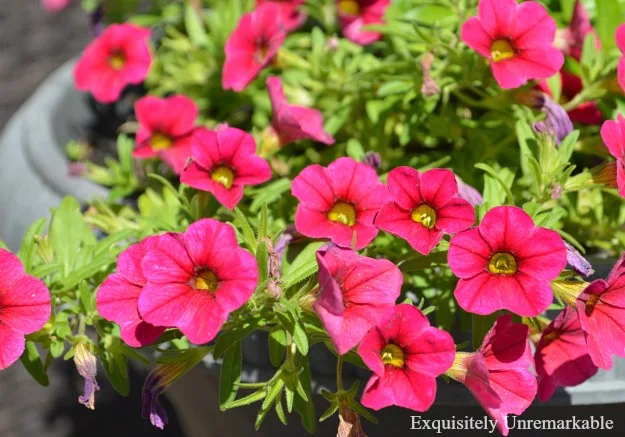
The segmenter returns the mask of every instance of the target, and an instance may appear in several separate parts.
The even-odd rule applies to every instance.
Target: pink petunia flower
[[[436,396],[436,378],[450,368],[454,360],[455,346],[452,337],[446,332],[431,326],[428,320],[419,309],[408,304],[401,304],[396,306],[392,317],[384,325],[371,329],[358,348],[358,353],[366,364],[374,373],[365,387],[361,401],[364,406],[375,410],[394,405],[422,412],[430,408]]]
[[[132,245],[119,255],[117,263],[117,272],[108,276],[99,288],[96,297],[97,310],[103,318],[116,323],[120,326],[120,336],[127,344],[133,347],[141,347],[151,344],[164,332],[166,328],[153,325],[144,321],[141,317],[138,310],[138,299],[147,281],[143,273],[141,265],[144,256],[156,246],[156,242],[161,237],[148,237],[139,243]]]
[[[212,219],[202,219],[190,225],[183,234],[165,234],[159,237],[154,247],[145,254],[142,263],[142,269],[147,282],[140,295],[138,305],[140,315],[147,322],[157,326],[177,327],[193,344],[204,344],[214,339],[231,312],[239,308],[247,302],[253,293],[258,281],[258,268],[255,257],[243,249],[239,247],[234,230],[231,226]]]
[[[146,96],[138,100],[135,104],[135,113],[140,126],[136,139],[137,147],[133,153],[136,158],[147,159],[158,157],[173,169],[177,175],[181,173],[191,155],[191,141],[195,126],[195,122],[198,115],[198,108],[193,100],[183,95],[177,95],[162,99],[152,96]]]
[[[564,63],[564,55],[553,46],[556,29],[556,24],[542,4],[529,0],[518,5],[516,0],[480,0],[478,7],[478,17],[471,17],[462,27],[462,38],[465,43],[479,54],[490,60],[491,69],[495,78],[501,87],[507,89],[522,86],[530,79],[546,79],[557,73]]]
[[[193,136],[192,147],[192,160],[181,174],[181,182],[194,188],[212,193],[218,201],[228,209],[233,209],[243,197],[245,185],[258,185],[271,179],[271,169],[268,163],[256,154],[256,143],[251,135],[239,129],[227,127],[217,132],[202,128],[197,130]]]
[[[579,385],[597,373],[598,369],[594,364],[588,352],[585,336],[574,308],[566,307],[544,331],[540,340],[536,346],[535,361],[535,366],[538,377],[538,396],[544,403],[548,400],[559,386],[566,387]]]
[[[102,34],[88,45],[74,69],[74,77],[76,88],[82,91],[89,91],[98,102],[105,103],[111,103],[118,100],[123,90],[128,85],[142,83],[147,76],[151,62],[151,56],[148,41],[150,37],[150,30],[142,28],[132,24],[112,24]]]
[[[616,39],[617,45],[623,54],[621,59],[618,64],[618,82],[625,93],[625,23],[620,25],[617,29],[616,35]]]
[[[329,238],[334,243],[343,247],[350,247],[355,237],[355,249],[359,250],[365,247],[376,237],[378,230],[373,224],[375,216],[390,199],[387,187],[381,183],[375,171],[367,165],[356,161],[351,158],[344,157],[336,160],[326,168],[316,164],[307,167],[292,181],[292,194],[300,201],[295,216],[295,224],[297,231],[311,238]]]
[[[361,45],[368,45],[380,39],[382,35],[379,33],[362,29],[365,25],[384,24],[383,18],[387,8],[390,4],[390,0],[336,0],[341,25],[343,34],[350,40],[355,43]]]
[[[625,253],[617,262],[606,280],[596,280],[591,283],[576,300],[576,307],[582,329],[585,335],[589,355],[596,366],[609,371],[612,367],[612,355],[625,357]]]
[[[71,0],[42,0],[41,2],[44,9],[45,9],[49,12],[58,12],[68,7],[71,2]]]
[[[267,86],[272,106],[273,117],[272,122],[272,127],[278,136],[281,146],[304,139],[308,139],[329,145],[334,143],[334,138],[323,130],[323,118],[321,112],[315,109],[288,104],[283,89],[281,77],[271,76],[267,79]]]
[[[520,208],[508,206],[499,206],[487,212],[479,226],[460,232],[451,238],[448,260],[452,272],[460,279],[455,290],[455,296],[460,306],[468,312],[483,315],[490,314],[497,310],[506,309],[518,315],[530,317],[536,316],[546,310],[553,301],[553,297],[550,282],[557,277],[566,266],[567,260],[566,249],[562,239],[556,232],[540,227],[536,227],[531,217]]]
[[[422,173],[409,167],[398,167],[389,173],[387,183],[390,194],[393,200],[385,205],[375,219],[375,225],[379,228],[405,239],[415,250],[422,254],[427,255],[438,245],[444,233],[453,234],[466,229],[472,225],[475,221],[474,209],[471,204],[459,196],[457,183],[452,171],[444,169],[432,169]]]
[[[256,0],[257,7],[261,7],[263,4],[270,3],[275,3],[279,8],[280,17],[284,25],[285,30],[288,32],[292,31],[300,27],[307,19],[307,15],[301,11],[301,7],[305,2],[307,0]]]
[[[390,261],[383,259],[376,259],[360,256],[354,251],[333,246],[318,251],[316,256],[319,267],[319,291],[314,307],[337,351],[342,356],[358,344],[372,327],[382,324],[393,314],[395,302],[399,296],[403,280],[400,270]]]
[[[625,197],[625,117],[619,113],[616,120],[608,120],[603,123],[601,130],[601,136],[604,143],[607,147],[610,153],[616,160],[616,178],[619,194],[623,197]]]
[[[36,332],[44,326],[50,317],[51,311],[50,293],[45,284],[41,281],[25,273],[24,268],[18,257],[3,249],[0,249],[0,370],[7,368],[21,356],[25,348],[25,335]]]
[[[225,47],[226,60],[223,68],[222,85],[225,90],[231,89],[237,92],[242,91],[272,60],[277,53],[286,36],[284,25],[281,19],[280,6],[273,2],[266,2],[250,13],[243,15],[236,28],[230,36]]]
[[[529,407],[536,395],[537,389],[536,378],[530,370],[532,362],[532,356],[529,338],[529,327],[522,324],[513,323],[510,315],[498,317],[494,325],[485,337],[479,350],[475,353],[457,352],[452,368],[446,373],[449,377],[465,385],[472,393],[478,402],[491,418],[497,421],[497,427],[504,436],[508,436],[507,418],[509,414],[520,415]]]

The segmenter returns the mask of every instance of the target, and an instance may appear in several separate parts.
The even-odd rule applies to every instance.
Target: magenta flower
[[[49,290],[43,282],[25,273],[24,268],[18,257],[3,249],[0,249],[0,370],[7,368],[21,356],[25,348],[25,335],[36,332],[44,326],[50,317],[51,311],[51,303]]]
[[[323,118],[321,112],[314,109],[300,106],[292,105],[288,103],[284,94],[281,77],[271,76],[267,80],[267,86],[272,106],[273,115],[272,126],[279,138],[281,146],[304,139],[310,139],[314,141],[330,145],[334,143],[334,138],[323,130]]]
[[[192,160],[181,174],[181,182],[194,188],[212,193],[218,201],[228,209],[233,209],[243,197],[245,185],[258,185],[271,179],[271,169],[268,163],[256,154],[256,143],[251,135],[239,129],[227,127],[217,132],[202,128],[197,130],[193,136],[192,147]]]
[[[151,56],[148,41],[150,37],[150,30],[142,28],[132,24],[113,24],[87,46],[74,70],[74,77],[76,88],[82,91],[89,91],[98,102],[105,103],[111,103],[118,100],[123,90],[128,85],[142,83],[147,76],[151,62]]]
[[[226,58],[223,70],[222,83],[224,89],[231,89],[237,92],[242,91],[272,60],[277,53],[286,36],[284,25],[281,20],[281,14],[280,7],[274,2],[265,2],[253,12],[243,15],[234,31],[230,36],[225,47]]]
[[[409,167],[398,167],[389,173],[387,181],[390,194],[393,200],[385,205],[375,219],[375,225],[379,228],[405,239],[415,250],[422,254],[427,255],[438,245],[444,233],[453,234],[466,229],[475,222],[474,210],[470,203],[460,197],[455,177],[452,171],[444,169],[432,169],[422,173]]]
[[[358,353],[366,364],[374,373],[365,387],[361,401],[364,406],[375,410],[394,405],[422,412],[430,408],[436,396],[436,378],[450,368],[454,360],[455,346],[452,337],[446,332],[431,326],[428,320],[419,309],[408,304],[400,304],[395,307],[393,316],[384,325],[371,329],[358,348]]]
[[[588,352],[585,336],[574,308],[566,307],[544,331],[540,340],[536,346],[535,361],[535,366],[538,377],[538,396],[544,403],[548,400],[559,386],[566,387],[579,385],[597,373],[598,369],[594,364]]]
[[[376,215],[390,198],[387,187],[381,183],[375,171],[365,164],[357,162],[351,158],[344,157],[338,159],[325,168],[317,164],[306,167],[292,182],[292,194],[300,201],[295,216],[295,224],[297,231],[311,238],[329,238],[334,244],[350,248],[355,237],[355,249],[359,250],[367,246],[376,236],[378,231],[373,223]]]
[[[494,325],[484,338],[482,345],[478,351],[474,353],[457,352],[452,368],[446,374],[452,378],[464,384],[472,393],[478,402],[492,419],[497,420],[497,427],[504,436],[508,436],[507,418],[509,414],[520,415],[529,407],[536,395],[537,389],[536,378],[530,370],[532,362],[531,346],[528,339],[529,327],[525,325],[513,323],[510,315],[498,317]]]
[[[516,88],[523,85],[530,79],[546,79],[557,73],[564,63],[564,55],[553,46],[556,29],[556,24],[542,5],[531,0],[519,4],[514,0],[480,0],[478,7],[478,17],[471,17],[462,27],[462,38],[465,43],[479,54],[490,60],[491,71],[502,88]]]
[[[365,25],[384,24],[383,18],[391,0],[336,0],[343,35],[353,42],[360,45],[368,45],[380,39],[382,35],[380,33],[362,29]]]
[[[42,0],[41,2],[43,7],[49,12],[57,12],[62,10],[68,7],[71,1],[72,0]]]
[[[605,121],[601,129],[601,136],[610,153],[616,160],[616,166],[618,191],[621,196],[625,198],[625,118],[620,113],[615,121],[609,120]]]
[[[333,246],[317,251],[317,261],[319,265],[319,292],[314,307],[337,351],[342,356],[358,344],[372,327],[384,323],[393,313],[396,301],[399,296],[403,280],[400,270],[390,261],[383,259],[376,259],[360,256],[353,250]]]
[[[135,104],[135,113],[140,126],[136,139],[137,147],[133,154],[136,158],[147,159],[159,157],[178,174],[181,173],[191,155],[191,140],[198,112],[198,108],[193,100],[183,95],[176,95],[163,99],[152,96],[146,96],[138,100]]]
[[[263,4],[270,3],[275,3],[279,8],[280,17],[284,25],[285,30],[288,32],[292,31],[298,28],[306,21],[307,15],[301,11],[301,7],[305,2],[307,0],[256,0],[257,7],[261,7]]]
[[[119,255],[117,263],[117,272],[108,276],[99,288],[96,297],[96,303],[98,311],[103,318],[116,323],[120,326],[120,335],[123,341],[133,347],[141,347],[151,344],[164,332],[166,328],[153,325],[144,321],[141,317],[138,310],[138,303],[139,297],[147,281],[143,273],[141,265],[144,255],[155,247],[157,240],[161,237],[148,237],[139,243],[132,245]]]
[[[594,280],[577,299],[576,306],[581,328],[585,335],[589,355],[596,366],[609,371],[612,367],[612,355],[625,357],[625,253],[617,262],[606,280]]]
[[[249,300],[258,282],[258,268],[255,257],[239,247],[234,230],[231,226],[212,219],[203,219],[190,225],[183,234],[165,234],[159,237],[154,247],[145,254],[142,263],[143,272],[147,282],[140,295],[138,305],[140,315],[146,321],[156,326],[177,327],[193,344],[202,344],[213,340],[231,312],[239,308]]]
[[[505,309],[522,316],[533,317],[545,311],[553,301],[553,297],[550,282],[557,277],[567,264],[567,253],[562,239],[556,232],[540,227],[536,227],[531,217],[520,208],[507,206],[499,206],[488,211],[479,226],[464,231],[453,236],[450,243],[448,262],[453,273],[460,278],[455,290],[455,296],[459,304],[465,311],[482,315],[490,314],[497,310]]]
[[[616,41],[619,48],[623,54],[619,62],[618,67],[618,81],[624,92],[625,90],[625,23],[620,25],[617,29],[616,36]]]

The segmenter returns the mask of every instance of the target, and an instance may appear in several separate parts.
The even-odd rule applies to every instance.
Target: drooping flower
[[[105,319],[117,323],[120,327],[120,336],[122,340],[132,347],[141,347],[151,344],[165,331],[166,327],[156,326],[144,321],[141,317],[138,310],[138,299],[147,281],[143,273],[141,265],[144,255],[155,247],[156,241],[161,237],[148,237],[139,243],[132,245],[118,256],[116,273],[109,275],[99,288],[96,297],[96,303],[99,314]]]
[[[150,420],[151,424],[159,429],[163,429],[168,423],[168,416],[166,411],[160,403],[159,396],[181,377],[202,361],[203,357],[209,353],[211,349],[199,347],[200,348],[191,348],[179,351],[176,357],[164,362],[160,363],[152,369],[145,381],[142,391],[142,418]]]
[[[118,100],[123,90],[128,85],[142,83],[147,76],[151,62],[151,56],[148,41],[150,37],[150,30],[126,23],[127,24],[114,24],[110,26],[97,38],[92,41],[86,48],[74,70],[74,78],[77,89],[90,92],[96,100],[102,103],[110,103]]]
[[[159,237],[154,246],[143,256],[142,269],[147,282],[140,295],[138,305],[140,315],[146,321],[156,326],[167,326],[179,328],[191,343],[198,344],[207,343],[215,337],[231,312],[239,308],[248,301],[253,293],[258,281],[258,268],[255,257],[238,245],[234,230],[231,226],[212,219],[202,219],[190,225],[183,234],[165,234]]]
[[[365,164],[357,162],[351,158],[344,157],[336,160],[326,168],[319,165],[307,166],[292,182],[292,194],[300,201],[295,216],[295,225],[298,232],[313,238],[330,238],[333,243],[343,247],[352,247],[352,239],[356,239],[354,249],[359,250],[365,247],[376,237],[378,230],[373,224],[375,216],[390,199],[387,187],[381,183],[375,171]]]
[[[370,167],[375,170],[379,170],[382,165],[382,158],[381,156],[378,152],[370,151],[363,156],[362,162]]]
[[[95,394],[100,389],[96,379],[97,373],[97,362],[96,357],[87,347],[83,342],[79,342],[76,346],[74,352],[74,362],[78,372],[85,380],[84,389],[84,394],[78,397],[79,403],[92,410],[95,410]]]
[[[193,100],[183,95],[177,95],[162,99],[152,96],[146,96],[138,100],[135,104],[135,113],[140,126],[136,139],[137,147],[132,154],[137,158],[146,159],[158,157],[171,167],[177,174],[181,173],[191,155],[191,142],[198,113],[198,108]]]
[[[581,0],[576,0],[573,10],[573,14],[569,26],[563,29],[557,30],[556,42],[556,46],[562,50],[565,54],[570,56],[579,61],[581,58],[583,48],[586,37],[590,34],[595,35],[595,45],[597,50],[601,50],[601,43],[597,32],[592,26],[588,13]]]
[[[601,136],[610,153],[616,160],[616,177],[619,194],[623,197],[625,197],[625,117],[619,113],[615,121],[611,120],[605,121],[601,129]]]
[[[574,129],[573,124],[568,114],[563,107],[558,104],[547,95],[542,96],[542,104],[540,109],[547,114],[546,120],[534,123],[533,127],[536,132],[547,134],[554,138],[557,147]]]
[[[559,386],[568,387],[579,385],[597,373],[598,369],[594,364],[588,352],[585,336],[574,308],[566,307],[544,331],[540,340],[536,346],[535,361],[535,366],[538,377],[538,396],[544,402],[548,400]]]
[[[285,30],[288,32],[292,31],[300,27],[306,20],[307,16],[301,9],[306,0],[256,0],[257,7],[261,7],[264,3],[275,3],[279,7],[280,17],[284,25]]]
[[[472,392],[478,402],[491,418],[497,421],[497,427],[504,436],[508,436],[507,418],[509,414],[520,415],[529,407],[537,393],[537,385],[536,378],[530,370],[532,363],[532,356],[530,344],[528,339],[529,327],[522,324],[513,323],[510,314],[498,318],[494,325],[485,337],[479,350],[475,353],[457,352],[452,368],[445,374],[464,385]]]
[[[270,76],[267,80],[267,86],[272,106],[273,117],[272,120],[272,127],[278,136],[281,146],[304,139],[309,139],[329,145],[334,144],[334,138],[323,130],[323,117],[320,111],[310,108],[288,104],[284,92],[281,78],[274,76]]]
[[[431,326],[428,320],[419,309],[408,304],[401,304],[396,306],[392,317],[383,325],[371,329],[358,348],[358,353],[373,373],[364,390],[361,401],[364,406],[375,410],[394,405],[422,412],[428,410],[434,401],[436,393],[436,378],[450,368],[454,360],[455,346],[452,337],[446,332]]]
[[[625,93],[625,24],[621,24],[618,28],[616,34],[616,40],[617,44],[623,55],[618,65],[618,82]]]
[[[0,370],[5,369],[16,361],[22,354],[25,348],[25,335],[36,332],[44,326],[50,317],[51,311],[50,292],[42,281],[25,273],[24,268],[18,257],[3,249],[0,249]]]
[[[481,194],[477,189],[470,185],[464,182],[460,177],[456,176],[456,182],[458,186],[458,195],[462,198],[468,201],[473,207],[483,204],[483,198]]]
[[[399,296],[403,279],[400,270],[388,260],[370,258],[358,255],[354,250],[332,246],[318,251],[316,256],[319,267],[319,292],[313,307],[321,319],[336,350],[342,356],[358,344],[372,327],[382,324],[393,314],[395,302]]]
[[[49,12],[57,12],[62,10],[68,7],[71,1],[72,0],[42,0],[42,6]]]
[[[625,253],[617,262],[606,280],[599,279],[592,282],[577,299],[576,304],[577,311],[582,329],[585,335],[588,351],[595,365],[603,369],[610,370],[612,366],[612,355],[625,357]]]
[[[567,242],[564,242],[567,252],[567,261],[568,265],[572,267],[574,271],[581,275],[586,277],[592,274],[594,271],[591,264],[582,256],[580,252]]]
[[[478,16],[468,19],[462,27],[462,38],[465,43],[479,54],[490,60],[490,66],[494,76],[501,87],[507,89],[520,87],[531,79],[546,79],[557,73],[564,63],[564,55],[553,46],[556,29],[556,24],[542,4],[529,0],[518,5],[516,0],[480,0],[478,7]]]
[[[336,0],[339,17],[344,36],[353,42],[360,45],[368,45],[380,39],[382,35],[380,33],[363,29],[364,26],[384,23],[383,19],[386,11],[390,4],[390,0]]]
[[[453,273],[460,278],[455,290],[455,296],[459,304],[465,311],[482,315],[490,314],[497,310],[506,309],[518,315],[530,317],[536,316],[546,310],[553,301],[552,291],[550,285],[551,280],[556,278],[565,267],[567,262],[566,248],[561,237],[554,231],[535,226],[533,219],[520,208],[508,206],[499,206],[487,212],[479,226],[461,232],[453,236],[450,243],[448,262]]]
[[[239,129],[227,127],[217,132],[202,128],[197,130],[193,136],[192,143],[192,160],[181,174],[181,182],[194,188],[212,193],[218,201],[228,209],[233,209],[243,197],[245,185],[258,185],[271,179],[271,169],[268,163],[256,154],[256,143],[251,135]]]
[[[444,233],[453,234],[466,229],[472,225],[475,221],[474,209],[469,203],[458,195],[458,188],[453,172],[445,169],[432,169],[422,173],[409,167],[398,167],[389,173],[387,181],[390,194],[393,200],[385,205],[375,219],[375,225],[379,228],[405,239],[415,250],[422,254],[429,254],[433,248],[437,246]]]
[[[250,13],[243,15],[236,28],[230,36],[225,47],[226,58],[223,70],[222,83],[224,89],[231,89],[237,92],[242,91],[272,60],[277,53],[286,36],[284,25],[281,19],[280,7],[274,2],[266,2]]]

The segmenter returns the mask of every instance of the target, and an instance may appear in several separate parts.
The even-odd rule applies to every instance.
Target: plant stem
[[[342,372],[343,364],[343,356],[339,354],[337,362],[337,371],[336,369],[337,374],[336,378],[337,382],[337,392],[342,392],[343,390]]]

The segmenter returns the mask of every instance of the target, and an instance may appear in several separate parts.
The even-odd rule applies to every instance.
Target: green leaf
[[[265,398],[267,392],[263,389],[260,389],[255,392],[243,398],[233,401],[224,407],[223,411],[247,405],[259,401]]]
[[[62,201],[58,208],[53,213],[50,225],[50,238],[52,246],[54,250],[56,260],[61,264],[63,277],[67,277],[73,269],[76,259],[79,254],[82,236],[78,230],[82,230],[84,224],[82,216],[80,212],[80,205],[76,199],[70,196],[66,196]]]
[[[244,321],[240,322],[231,329],[226,331],[222,331],[222,332],[217,339],[213,352],[213,356],[216,358],[220,357],[225,351],[251,333],[259,327],[264,325],[266,323],[266,319],[265,319],[258,316],[249,318]]]
[[[361,161],[365,156],[365,152],[361,143],[356,139],[353,138],[347,141],[346,149],[347,155],[357,161]]]
[[[31,269],[33,265],[37,251],[37,245],[35,237],[41,235],[44,229],[47,219],[45,218],[40,218],[33,223],[25,234],[19,251],[17,255],[22,262],[27,273],[31,273]]]
[[[437,252],[433,252],[425,256],[421,255],[417,255],[405,261],[397,264],[401,271],[406,272],[410,272],[422,270],[430,268],[434,265],[447,263],[448,251],[439,251]]]
[[[260,241],[264,238],[268,236],[268,213],[267,204],[265,203],[261,209],[260,220],[259,218],[258,235],[258,241]]]
[[[352,410],[373,424],[377,424],[378,422],[374,415],[353,398],[349,398],[349,404]]]
[[[615,36],[616,30],[623,20],[623,11],[618,1],[614,0],[596,0],[597,15],[596,16],[596,29],[600,39],[601,40],[602,50],[609,50],[616,47],[616,43]]]
[[[58,358],[62,356],[64,352],[65,348],[64,341],[62,340],[57,340],[59,341],[54,341],[50,343],[50,354],[51,354],[53,358]]]
[[[36,346],[33,342],[27,341],[24,353],[21,355],[20,360],[30,375],[41,385],[45,387],[49,386],[49,379],[43,364]]]
[[[288,426],[287,420],[282,404],[280,397],[276,402],[275,405],[275,410],[278,417],[284,426]]]
[[[301,358],[301,362],[300,364],[302,371],[299,376],[299,381],[301,388],[298,384],[297,396],[295,396],[294,403],[294,410],[300,415],[302,425],[309,433],[314,434],[316,427],[316,414],[314,404],[312,401],[312,391],[311,376],[309,362],[307,358]],[[300,393],[303,391],[305,396]]]
[[[205,47],[209,45],[210,41],[203,22],[198,12],[193,5],[193,3],[189,1],[185,7],[185,17],[184,15],[185,27],[190,39],[197,47]]]
[[[331,403],[327,410],[320,416],[319,421],[319,422],[323,422],[324,421],[335,414],[338,410],[339,408],[338,399],[334,399]]]
[[[242,352],[241,343],[237,341],[226,351],[221,369],[220,376],[219,388],[220,406],[223,410],[225,405],[229,404],[235,399],[241,377],[242,363]]]
[[[473,348],[478,349],[481,345],[483,340],[487,332],[491,329],[495,322],[499,314],[496,312],[490,315],[483,316],[472,314],[472,338]]]
[[[485,183],[484,196],[484,201],[489,203],[490,207],[498,206],[505,204],[506,196],[509,205],[514,205],[514,198],[510,189],[515,175],[506,168],[497,171],[487,164],[481,163],[477,163],[474,167],[482,170],[488,174],[484,176]],[[505,192],[505,197],[500,194]]]
[[[307,337],[306,332],[301,322],[296,322],[294,328],[292,335],[293,337],[293,341],[302,355],[306,356],[308,352],[309,346],[308,338]]]
[[[269,351],[269,355],[271,363],[275,367],[279,367],[281,364],[284,358],[286,346],[286,334],[285,330],[279,327],[276,327],[270,332],[268,337]]]
[[[259,284],[267,280],[269,276],[268,267],[268,250],[266,241],[259,241],[256,251],[256,258],[258,266],[259,274]]]
[[[243,236],[245,242],[248,247],[252,253],[255,253],[257,242],[254,231],[253,230],[247,219],[240,209],[237,207],[234,211],[236,218],[236,223],[237,227],[241,229]]]
[[[267,395],[263,402],[262,407],[264,409],[270,407],[275,400],[280,396],[284,387],[284,380],[280,377],[275,380],[275,381],[271,386],[267,392]]]
[[[130,390],[129,381],[127,374],[127,359],[119,352],[114,352],[109,350],[101,356],[104,370],[106,375],[114,389],[122,396],[127,397]]]
[[[318,268],[316,257],[317,250],[323,246],[326,242],[315,242],[310,244],[298,255],[290,266],[287,273],[283,276],[283,289],[287,289],[317,272]]]

